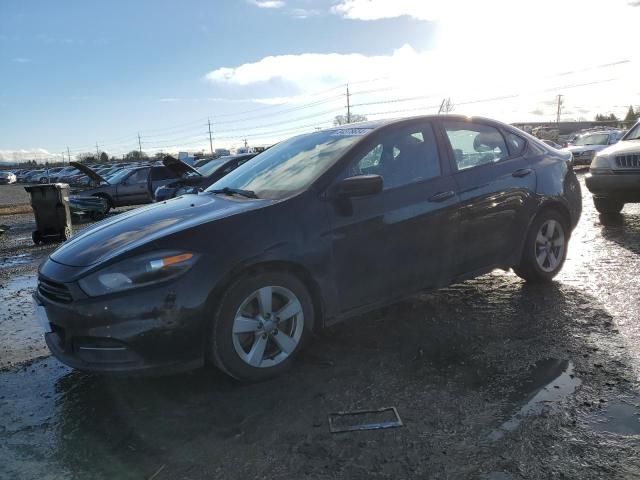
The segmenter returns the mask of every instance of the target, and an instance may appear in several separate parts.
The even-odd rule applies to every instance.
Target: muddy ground
[[[565,269],[553,284],[531,287],[511,273],[497,272],[436,292],[423,294],[320,333],[290,373],[271,381],[254,385],[239,385],[212,369],[163,378],[113,379],[71,371],[49,356],[33,318],[29,290],[34,286],[36,266],[51,248],[30,246],[30,215],[3,216],[0,221],[13,227],[0,243],[0,478],[237,479],[398,479],[429,478],[530,479],[569,478],[573,479],[640,478],[640,205],[627,205],[619,218],[603,219],[593,210],[589,193],[584,189],[584,214],[572,239]],[[331,434],[327,417],[330,412],[396,406],[404,426],[386,430]]]

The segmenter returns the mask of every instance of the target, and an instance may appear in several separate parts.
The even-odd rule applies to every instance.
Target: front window
[[[625,141],[632,140],[636,140],[640,139],[640,123],[638,123],[624,136],[623,140]]]
[[[607,145],[609,142],[609,133],[602,133],[600,134],[592,134],[584,135],[580,137],[575,141],[574,145],[578,146],[599,145]]]
[[[348,149],[372,129],[352,127],[335,129],[298,136],[285,141],[267,150],[210,186],[207,191],[219,190],[224,188],[253,191],[258,198],[278,199],[284,198],[305,189],[336,162]]]

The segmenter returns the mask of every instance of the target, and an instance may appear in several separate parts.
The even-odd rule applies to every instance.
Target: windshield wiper
[[[223,189],[213,190],[212,189],[212,193],[216,194],[235,195],[239,195],[248,198],[256,199],[259,198],[254,191],[248,190],[236,189],[228,187],[224,187]]]

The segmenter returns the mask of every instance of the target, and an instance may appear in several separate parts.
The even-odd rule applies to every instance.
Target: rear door
[[[379,194],[366,197],[326,201],[333,247],[334,273],[342,310],[346,311],[369,304],[379,303],[387,299],[407,294],[422,288],[446,283],[448,278],[457,199],[454,192],[455,184],[440,154],[439,143],[431,123],[423,122],[385,129],[369,140],[364,153],[356,157],[351,164],[336,180],[364,174],[375,174],[383,176],[384,190]]]
[[[510,266],[517,260],[517,252],[528,227],[529,220],[535,211],[536,174],[525,157],[526,140],[514,133],[501,130],[497,125],[474,120],[441,119],[440,123],[444,134],[449,143],[457,195],[460,200],[460,226],[457,237],[456,269],[459,276],[489,267]]]

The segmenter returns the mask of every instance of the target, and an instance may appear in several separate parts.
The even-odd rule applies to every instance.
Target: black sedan
[[[46,341],[55,356],[74,368],[102,372],[124,372],[192,368],[211,362],[233,377],[246,381],[260,380],[284,371],[310,338],[313,330],[383,306],[421,290],[434,289],[498,269],[512,269],[529,282],[549,281],[560,271],[566,256],[569,239],[581,213],[581,191],[567,153],[559,151],[508,125],[486,119],[457,116],[436,116],[348,125],[298,136],[278,144],[227,175],[204,192],[126,212],[80,233],[55,251],[41,266],[36,298],[38,317],[46,330]]]
[[[193,167],[180,160],[170,156],[166,156],[163,160],[163,164],[177,176],[180,180],[175,181],[159,187],[155,191],[153,197],[156,202],[170,199],[183,194],[190,194],[197,193],[205,189],[252,158],[257,154],[251,153],[217,158],[210,161],[198,168]]]

